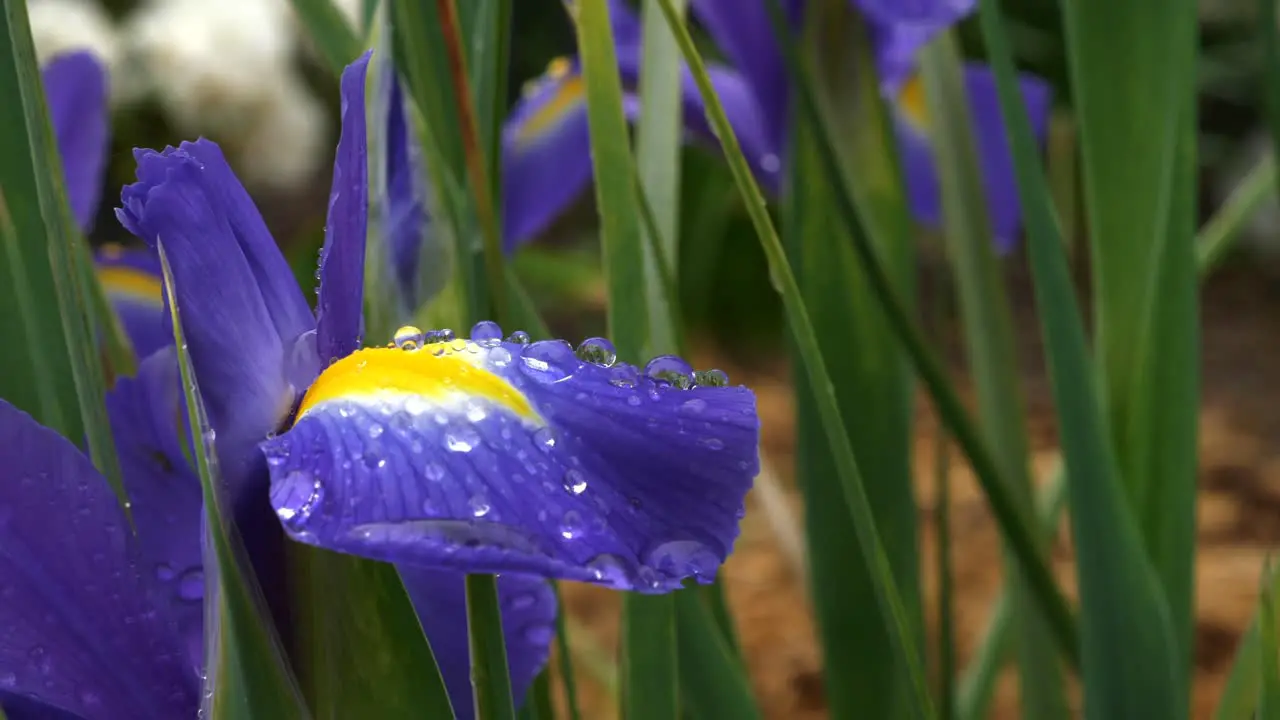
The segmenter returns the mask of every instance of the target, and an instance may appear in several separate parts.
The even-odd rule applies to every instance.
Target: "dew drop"
[[[523,610],[531,608],[536,604],[537,597],[530,593],[522,593],[514,596],[509,600],[508,605],[511,610]]]
[[[184,572],[178,580],[178,597],[184,601],[195,602],[203,600],[205,587],[203,571],[199,568],[191,568]]]
[[[478,342],[489,342],[500,341],[503,335],[501,327],[496,322],[488,321],[482,321],[477,323],[472,327],[470,335],[472,339]]]
[[[761,169],[768,174],[775,174],[779,172],[781,168],[781,161],[778,155],[771,153],[766,153],[760,157],[759,162]]]
[[[707,404],[705,400],[701,398],[693,398],[683,403],[681,407],[683,411],[693,414],[699,414],[706,410]]]
[[[445,445],[448,450],[455,452],[469,452],[480,444],[480,437],[473,429],[465,427],[460,427],[450,431],[445,434]]]
[[[271,488],[271,499],[280,520],[287,528],[295,532],[301,530],[311,516],[324,500],[325,491],[322,482],[307,471],[292,471]]]
[[[670,576],[682,577],[692,575],[702,578],[711,578],[721,562],[708,546],[700,542],[691,540],[676,540],[659,544],[648,553],[644,563]]]
[[[585,476],[580,470],[574,469],[570,469],[565,473],[564,480],[564,486],[565,490],[574,495],[581,495],[587,488],[587,481]]]
[[[512,357],[510,351],[500,345],[494,347],[488,352],[488,360],[498,367],[506,367],[511,361]]]
[[[393,344],[397,347],[403,350],[418,350],[423,346],[425,339],[424,333],[418,327],[410,325],[405,325],[396,330],[393,336]]]
[[[473,423],[477,423],[483,421],[488,415],[484,407],[478,405],[474,405],[467,410],[466,415],[467,420]]]
[[[583,341],[576,350],[576,354],[579,359],[603,367],[611,367],[616,361],[616,350],[610,341],[601,337],[594,337]]]
[[[627,403],[632,406],[639,406],[642,402],[641,396],[634,394],[628,396]]]
[[[374,422],[369,425],[366,431],[369,438],[372,439],[377,439],[383,434],[384,428],[380,423]]]
[[[445,471],[443,467],[436,463],[432,462],[426,464],[424,468],[424,476],[431,481],[439,481],[443,479],[445,475]]]
[[[630,580],[627,563],[621,558],[612,554],[600,554],[588,561],[587,568],[592,574],[596,580],[615,587],[626,587]]]
[[[561,536],[565,539],[573,539],[582,535],[583,530],[581,517],[575,510],[569,510],[561,517],[560,532]]]
[[[723,387],[728,385],[729,381],[727,374],[717,368],[705,371],[699,371],[695,373],[695,383],[698,386],[711,387]]]
[[[9,688],[14,688],[17,684],[17,677],[15,673],[11,672],[0,673],[0,687]]]
[[[722,450],[725,446],[724,442],[720,438],[712,436],[709,436],[700,438],[699,443],[706,448],[713,450]]]
[[[535,444],[543,450],[548,452],[555,448],[558,442],[558,437],[556,431],[550,427],[542,427],[535,432],[533,437]]]
[[[547,340],[530,344],[523,352],[521,369],[531,378],[543,384],[557,383],[570,379],[581,366],[581,362],[570,345],[562,340]]]
[[[512,333],[507,339],[508,342],[520,345],[528,345],[530,342],[530,337],[527,332],[518,330]]]
[[[486,498],[481,495],[475,495],[470,498],[468,502],[468,506],[473,516],[477,518],[481,518],[487,515],[490,511],[491,507]]]
[[[162,582],[167,582],[173,579],[176,573],[172,567],[166,564],[158,564],[155,569],[155,577]]]
[[[665,381],[674,387],[681,389],[687,389],[692,386],[694,380],[692,367],[685,361],[676,355],[662,355],[654,358],[647,363],[644,373],[657,380]]]

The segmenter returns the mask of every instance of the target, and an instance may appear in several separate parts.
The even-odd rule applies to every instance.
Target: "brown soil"
[[[1280,273],[1254,267],[1227,267],[1206,286],[1203,317],[1204,387],[1201,421],[1201,480],[1197,593],[1196,679],[1193,718],[1209,718],[1243,632],[1253,612],[1264,558],[1280,540],[1280,362]],[[802,579],[781,546],[761,505],[758,490],[752,493],[736,550],[724,569],[730,602],[747,659],[753,685],[767,718],[802,720],[826,718],[820,657]],[[962,467],[953,472],[952,509],[957,640],[962,664],[977,645],[1001,583],[998,536],[979,489]],[[616,652],[618,595],[594,588],[575,585],[564,590],[576,635],[575,654],[586,718],[616,718],[616,703],[589,666],[605,668]],[[757,392],[764,427],[763,452],[778,474],[796,518],[803,512],[790,478],[793,453],[792,392],[782,363],[771,368],[730,372],[735,382],[745,382]],[[1046,479],[1055,462],[1052,410],[1038,353],[1035,320],[1028,308],[1018,322],[1027,343],[1023,356],[1036,473]],[[917,425],[917,463],[926,570],[932,567],[931,479],[933,419],[923,399]],[[1017,718],[1016,681],[1007,675],[999,686],[994,718]],[[1066,587],[1073,586],[1065,533],[1054,554],[1055,566]],[[933,593],[932,573],[925,571],[927,592]]]

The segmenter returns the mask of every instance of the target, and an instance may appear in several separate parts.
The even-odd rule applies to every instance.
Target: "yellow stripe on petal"
[[[927,132],[929,127],[929,119],[922,80],[919,73],[913,73],[903,84],[899,90],[897,100],[897,104],[903,117],[915,128],[921,132]]]
[[[111,297],[130,300],[159,306],[163,306],[163,295],[161,283],[158,277],[134,268],[122,265],[114,266],[100,266],[96,267],[96,273],[106,292]]]
[[[585,88],[580,74],[571,74],[571,63],[565,58],[557,58],[550,63],[544,77],[525,90],[526,96],[534,94],[547,84],[553,83],[557,85],[551,92],[551,96],[543,101],[539,107],[524,120],[516,136],[517,142],[522,145],[535,141],[557,125],[570,111],[582,105],[585,101]]]
[[[298,418],[327,402],[341,400],[365,402],[386,398],[416,396],[435,404],[446,404],[465,399],[482,399],[505,409],[519,417],[540,424],[542,420],[523,394],[506,380],[481,366],[482,353],[471,353],[465,341],[458,340],[459,348],[443,343],[430,344],[419,348],[365,348],[339,360],[322,372],[304,396],[299,409]]]

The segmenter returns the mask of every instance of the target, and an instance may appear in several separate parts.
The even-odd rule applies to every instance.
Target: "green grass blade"
[[[1009,306],[993,243],[994,235],[986,209],[987,205],[958,51],[949,33],[944,33],[922,52],[921,67],[942,192],[950,259],[956,276],[970,370],[976,391],[980,418],[989,447],[995,448],[1010,495],[1026,515],[1032,512],[1032,486],[1024,403],[1017,380],[1020,376]],[[1017,618],[1021,708],[1029,716],[1046,720],[1068,717],[1061,674],[1047,625],[1012,557],[1008,558],[1006,577],[1012,578],[1012,600]],[[1036,549],[1045,557],[1043,545]]]
[[[1198,269],[1202,279],[1220,262],[1240,234],[1245,225],[1276,191],[1276,166],[1274,158],[1268,156],[1263,158],[1253,167],[1201,230],[1195,243]]]
[[[648,296],[644,232],[635,191],[636,170],[631,153],[608,5],[604,0],[583,0],[572,7],[584,80],[607,297],[606,313],[608,330],[620,357],[632,362],[642,361],[650,343],[648,303],[635,301]],[[678,697],[674,600],[670,595],[650,596],[631,593],[624,596],[622,624],[623,716],[637,720],[677,717]]]
[[[931,717],[933,712],[917,649],[919,641],[914,635],[881,540],[866,492],[813,327],[781,243],[773,227],[762,196],[723,109],[711,85],[705,66],[689,34],[669,0],[660,0],[664,13],[685,59],[692,71],[707,109],[708,118],[720,141],[736,183],[743,197],[769,264],[772,283],[782,298],[789,326],[799,349],[844,489],[864,560],[873,570],[877,600],[886,619],[894,655],[907,671],[911,714],[917,717]]]
[[[490,574],[471,574],[466,576],[466,593],[469,646],[471,654],[471,673],[476,719],[481,720],[511,720],[515,717],[503,630],[501,612],[495,576]]]
[[[316,720],[340,720],[357,711],[372,717],[398,718],[422,715],[435,718],[453,717],[450,701],[433,654],[413,606],[394,565],[292,543],[287,547],[294,586],[295,657],[312,712]]]
[[[7,99],[0,113],[0,127],[10,142],[22,144],[7,151],[0,166],[0,190],[22,246],[23,269],[27,273],[30,307],[47,316],[47,329],[59,328],[61,332],[43,332],[44,359],[52,364],[55,377],[62,378],[57,393],[60,425],[50,425],[79,446],[85,439],[95,466],[104,474],[129,515],[127,500],[105,406],[106,383],[94,321],[96,317],[88,279],[94,276],[83,264],[89,260],[67,202],[62,173],[62,163],[52,130],[25,4],[22,0],[5,0],[0,25],[0,90]]]
[[[936,407],[941,420],[967,457],[987,499],[1001,532],[1017,555],[1020,565],[1050,621],[1059,650],[1072,665],[1078,665],[1079,656],[1074,623],[1070,610],[1048,569],[1037,555],[1030,521],[1008,495],[993,456],[968,415],[940,362],[930,350],[921,333],[907,312],[866,233],[858,214],[849,199],[849,193],[814,94],[799,66],[797,43],[785,30],[785,18],[777,0],[769,0],[768,4],[785,58],[791,67],[798,107],[823,151],[818,155],[827,181],[835,188],[833,209],[844,222],[869,282],[874,288],[879,305],[887,317],[896,337],[903,345]],[[752,200],[760,198],[757,190]],[[775,282],[782,283],[775,274]]]
[[[680,162],[683,133],[678,49],[655,0],[645,0],[642,4],[643,42],[639,85],[640,115],[636,132],[636,163],[641,189],[653,212],[654,228],[646,230],[647,306],[650,310],[649,327],[651,345],[647,354],[659,354],[678,345],[678,327],[672,320],[676,309],[671,305],[673,294],[665,291],[660,283],[664,271],[657,250],[668,259],[665,270],[669,277],[675,277],[679,238],[681,173]],[[688,0],[675,0],[676,12],[684,13]]]
[[[529,693],[529,698],[519,712],[517,716],[523,720],[555,720],[555,712],[551,696],[550,667],[544,669],[534,680]]]
[[[945,432],[938,427],[934,470],[935,492],[933,518],[936,537],[938,604],[938,642],[937,659],[939,716],[940,720],[953,720],[956,716],[956,670],[954,594],[954,582],[952,561],[950,513],[950,470],[948,446]]]
[[[1073,94],[1080,129],[1085,197],[1093,268],[1095,328],[1101,387],[1119,474],[1169,608],[1178,684],[1185,704],[1189,701],[1193,630],[1193,581],[1198,405],[1198,333],[1196,284],[1191,243],[1195,220],[1196,8],[1195,0],[1151,1],[1080,0],[1062,5]]]
[[[490,182],[490,191],[498,217],[498,227],[501,228],[501,135],[507,104],[508,73],[511,39],[512,0],[473,0],[458,3],[460,23],[466,43],[467,57],[471,89],[476,99],[476,113],[479,132],[487,161],[486,175]]]
[[[914,636],[922,641],[924,623],[920,600],[919,532],[911,464],[913,381],[908,363],[887,322],[835,207],[834,189],[825,178],[820,155],[826,151],[803,123],[793,124],[788,155],[789,183],[783,198],[783,237],[827,367],[840,369],[835,379],[835,397],[861,473],[867,478],[866,492]],[[822,649],[828,701],[833,716],[900,717],[906,710],[910,689],[906,667],[895,661],[887,620],[871,609],[876,601],[874,569],[857,559],[859,544],[836,464],[796,345],[791,347],[796,388],[797,478],[804,500],[811,591]],[[826,126],[838,134],[838,159],[854,203],[871,230],[868,235],[899,297],[913,297],[915,264],[896,151],[881,95],[868,29],[845,0],[808,2],[803,32],[807,80],[815,89]],[[923,644],[910,650],[923,658]],[[850,613],[851,606],[869,610]]]
[[[1257,0],[1258,14],[1257,24],[1262,54],[1262,90],[1264,115],[1271,135],[1273,160],[1280,159],[1280,146],[1275,145],[1280,139],[1280,28],[1276,27],[1280,19],[1280,12],[1275,3],[1264,0]]]
[[[993,605],[990,618],[981,641],[960,681],[956,703],[959,720],[979,720],[990,716],[989,707],[994,695],[997,680],[1012,650],[1013,612],[1007,588]],[[1038,530],[1047,544],[1056,535],[1066,499],[1066,476],[1060,464],[1048,484],[1040,493],[1037,505]]]
[[[1238,646],[1233,664],[1214,714],[1215,720],[1252,720],[1263,682],[1261,657],[1262,633],[1262,613],[1269,612],[1274,616],[1277,611],[1276,601],[1280,594],[1280,569],[1273,563],[1264,569],[1262,580],[1263,591],[1253,617]]]
[[[310,717],[287,662],[250,563],[233,525],[221,491],[222,484],[213,447],[214,436],[205,412],[186,343],[172,275],[162,244],[157,246],[172,325],[197,470],[202,488],[212,557],[205,573],[218,577],[210,586],[214,597],[206,599],[206,603],[218,603],[221,612],[207,614],[218,622],[206,624],[206,639],[216,633],[212,658],[208,658],[209,675],[218,679],[213,684],[209,716],[214,719],[268,717],[284,720],[303,720]]]
[[[680,658],[681,696],[688,715],[706,720],[729,718],[736,720],[751,720],[761,718],[761,713],[751,693],[750,685],[734,652],[718,628],[710,607],[696,589],[685,589],[675,595],[677,634]]]
[[[334,77],[340,77],[345,67],[354,61],[362,52],[364,45],[351,26],[332,0],[289,0],[301,23],[313,40]]]
[[[1009,131],[1021,203],[1026,217],[1036,302],[1039,311],[1068,477],[1081,604],[1082,673],[1085,715],[1092,718],[1160,717],[1174,719],[1187,716],[1187,688],[1182,686],[1181,645],[1172,630],[1169,602],[1149,562],[1113,456],[1085,340],[1084,330],[1063,248],[1026,113],[1022,103],[998,5],[992,0],[984,0],[981,6],[982,27],[996,75],[1002,113]]]
[[[576,684],[569,638],[569,632],[565,606],[557,583],[553,583],[553,588],[556,595],[557,606],[556,627],[556,653],[558,660],[558,668],[565,700],[569,720],[580,720],[581,716],[577,695]]]
[[[8,283],[0,293],[0,309],[5,319],[3,334],[17,351],[6,353],[0,371],[7,380],[0,393],[8,401],[25,409],[51,427],[61,427],[64,422],[58,395],[58,378],[54,373],[54,366],[45,358],[46,344],[41,336],[42,316],[36,308],[23,261],[18,232],[14,225],[4,196],[0,193],[0,240],[3,244]]]
[[[1261,673],[1261,688],[1258,698],[1257,716],[1264,720],[1280,717],[1280,665],[1277,658],[1280,653],[1280,637],[1277,633],[1277,626],[1274,597],[1264,583],[1259,603],[1259,641],[1258,645]],[[1271,574],[1270,568],[1264,568],[1264,577]]]

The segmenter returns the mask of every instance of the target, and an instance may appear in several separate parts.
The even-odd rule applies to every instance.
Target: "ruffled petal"
[[[344,70],[341,80],[341,134],[336,153],[326,226],[326,235],[320,266],[320,280],[316,319],[317,347],[322,363],[345,356],[356,349],[362,332],[364,265],[368,212],[368,167],[365,101],[365,80],[371,49]]]
[[[764,0],[691,0],[691,10],[702,23],[732,64],[745,78],[758,102],[766,141],[772,148],[784,147],[787,129],[786,119],[789,94],[789,83]],[[793,1],[784,3],[784,8],[794,19],[798,14],[798,4]]]
[[[502,140],[503,164],[504,247],[509,252],[535,237],[576,199],[590,183],[592,172],[585,90],[578,62],[560,58],[550,65],[546,74],[530,84],[504,124]]]
[[[116,212],[125,227],[153,247],[162,238],[175,280],[175,290],[194,367],[212,424],[222,468],[235,496],[244,479],[261,465],[254,446],[276,428],[288,414],[296,395],[286,371],[286,359],[294,355],[290,338],[279,335],[280,323],[292,313],[271,305],[286,293],[279,289],[287,280],[301,303],[301,295],[283,259],[245,193],[213,143],[203,140],[160,152],[136,150],[139,181],[122,190],[123,207]],[[279,266],[287,274],[263,285],[267,269]],[[318,365],[313,351],[295,353],[310,361],[309,373]],[[257,225],[260,235],[245,229]]]
[[[141,362],[136,378],[121,378],[107,396],[107,408],[139,542],[139,556],[142,572],[151,573],[161,588],[160,601],[166,603],[186,643],[192,665],[202,664],[203,590],[203,562],[199,531],[203,517],[200,481],[185,459],[178,432],[185,433],[184,408],[175,349],[171,346]]]
[[[52,124],[62,162],[68,198],[73,214],[82,230],[86,232],[92,228],[100,200],[107,153],[108,135],[107,80],[105,69],[90,52],[75,52],[55,57],[43,68],[43,80]]]
[[[153,602],[158,592],[146,574],[139,574],[123,514],[106,481],[71,443],[7,403],[0,401],[0,568],[0,695],[8,708],[13,695],[23,695],[50,706],[88,718],[156,718],[160,720],[195,716],[199,689],[196,672],[164,606]],[[26,717],[58,717],[57,712],[32,714],[34,702],[17,702],[13,706]]]
[[[852,4],[863,12],[873,21],[888,25],[920,25],[945,26],[956,22],[966,16],[976,8],[976,0],[850,0]]]
[[[481,324],[475,341],[434,342],[419,349],[372,348],[360,351],[328,368],[305,395],[294,427],[263,444],[272,478],[271,503],[292,538],[322,547],[404,564],[479,572],[531,573],[649,592],[674,590],[689,576],[708,583],[731,550],[747,492],[758,469],[758,421],[753,393],[742,387],[725,387],[708,375],[695,387],[692,371],[676,358],[655,359],[643,373],[626,364],[608,366],[582,360],[561,340],[524,345],[497,341],[496,326]],[[582,352],[599,362],[613,361],[609,347],[594,343]],[[418,347],[412,340],[397,337],[403,347]]]
[[[400,573],[440,668],[457,720],[469,720],[474,717],[473,697],[471,684],[464,574],[452,571],[427,570],[400,565]],[[536,577],[505,574],[497,580],[503,627],[514,702],[518,709],[533,680],[547,662],[557,611],[555,595],[546,581]]]
[[[976,135],[980,166],[994,238],[998,251],[1005,252],[1012,248],[1021,229],[1021,214],[1012,157],[999,107],[994,77],[989,68],[973,63],[965,66],[964,75],[972,115],[971,119]],[[911,208],[916,218],[924,224],[936,227],[942,223],[941,199],[936,167],[928,135],[928,125],[919,80],[914,77],[903,86],[897,101],[897,131],[903,154],[903,164]],[[1024,74],[1018,81],[1037,141],[1043,145],[1047,131],[1052,99],[1050,87],[1044,81]]]
[[[118,245],[110,244],[100,247],[95,254],[96,273],[131,343],[138,358],[145,358],[161,348],[172,344],[172,333],[165,311],[160,267],[156,255],[144,248],[125,248]]]

